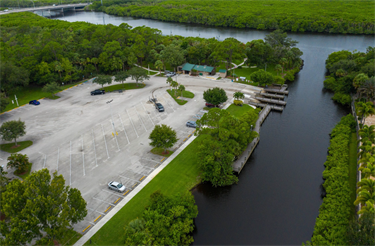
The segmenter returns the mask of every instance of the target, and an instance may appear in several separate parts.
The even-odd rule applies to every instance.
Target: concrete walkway
[[[237,65],[236,64],[232,62],[232,64],[235,66],[233,68],[229,68],[228,70],[232,70],[240,66],[241,66],[246,62],[247,58],[245,58],[243,62]]]
[[[136,66],[140,68],[142,68],[148,71],[152,72],[156,72],[156,74],[150,76],[156,76],[160,74],[162,72],[160,72],[156,70],[149,69],[136,64],[133,64]]]
[[[197,137],[193,135],[178,149],[165,161],[157,168],[142,182],[133,190],[117,205],[107,214],[84,235],[73,245],[78,246],[83,245],[103,226],[119,211],[135,196],[161,171],[183,150]]]

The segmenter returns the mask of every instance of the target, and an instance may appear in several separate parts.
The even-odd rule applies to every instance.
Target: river
[[[325,75],[325,60],[331,52],[342,50],[352,50],[365,51],[367,47],[374,44],[374,37],[361,35],[300,34],[291,33],[287,36],[299,41],[297,47],[303,50],[304,68],[289,85],[289,94],[286,108],[282,113],[272,112],[262,126],[259,144],[239,176],[239,183],[230,187],[214,188],[205,184],[199,185],[193,192],[198,206],[199,214],[195,221],[196,227],[194,234],[195,245],[212,245],[241,244],[245,245],[268,244],[300,245],[311,238],[315,222],[322,201],[321,194],[322,174],[329,144],[329,133],[341,117],[349,113],[348,109],[338,105],[331,100],[332,94],[322,89]],[[210,27],[112,16],[103,13],[87,12],[68,13],[58,19],[69,21],[82,21],[98,24],[109,24],[118,25],[125,22],[134,27],[144,25],[161,30],[164,35],[199,36],[207,38],[217,37],[222,40],[228,37],[233,37],[245,43],[254,39],[263,39],[270,31],[264,31]]]

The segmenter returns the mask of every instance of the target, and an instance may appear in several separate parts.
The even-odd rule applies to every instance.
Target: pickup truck
[[[91,91],[91,95],[94,96],[92,95],[105,94],[105,90],[96,89],[98,90]]]

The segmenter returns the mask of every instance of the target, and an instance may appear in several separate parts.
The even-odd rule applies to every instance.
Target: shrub
[[[242,106],[243,105],[243,101],[241,100],[234,100],[233,104],[237,106]]]

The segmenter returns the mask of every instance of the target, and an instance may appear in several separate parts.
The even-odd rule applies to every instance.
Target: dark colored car
[[[216,105],[206,102],[205,106],[206,104],[206,107],[219,107],[219,105]]]
[[[40,102],[36,100],[33,100],[29,102],[29,104],[34,105],[40,105]]]
[[[159,112],[164,112],[164,107],[161,105],[163,104],[157,103],[156,102],[155,107]]]
[[[91,91],[91,95],[105,94],[105,90],[104,90],[96,89],[98,90]]]
[[[186,126],[189,127],[196,128],[197,126],[195,121],[188,121],[187,123],[186,121]]]

